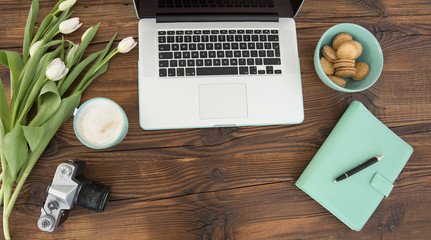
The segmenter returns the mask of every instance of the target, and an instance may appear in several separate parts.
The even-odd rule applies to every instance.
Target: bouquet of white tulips
[[[80,44],[76,44],[56,35],[72,33],[82,25],[78,18],[69,18],[71,14],[69,10],[75,4],[76,0],[60,0],[43,20],[37,30],[33,32],[39,5],[38,0],[33,0],[27,20],[24,36],[22,55],[17,52],[9,51],[0,51],[0,62],[10,69],[10,81],[11,101],[9,107],[6,97],[5,89],[0,80],[0,126],[1,180],[0,204],[3,200],[3,227],[5,239],[10,239],[9,228],[9,217],[20,191],[36,162],[62,124],[72,115],[75,108],[79,105],[83,91],[90,85],[93,80],[107,70],[110,59],[119,52],[126,53],[136,46],[136,42],[130,37],[122,40],[116,48],[109,52],[116,37],[116,33],[104,49],[93,53],[84,58],[84,51],[95,36],[100,24],[89,28],[83,35]],[[30,120],[28,113],[35,103],[35,115]],[[86,72],[82,78],[74,84],[75,81],[82,72]],[[54,40],[55,36],[59,40]]]

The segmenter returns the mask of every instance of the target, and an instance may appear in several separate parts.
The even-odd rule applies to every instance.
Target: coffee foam
[[[121,134],[123,126],[123,118],[122,113],[119,108],[115,103],[101,99],[96,99],[83,106],[83,108],[79,110],[76,121],[76,125],[77,133],[82,140],[95,147],[103,147],[113,143],[118,139]]]

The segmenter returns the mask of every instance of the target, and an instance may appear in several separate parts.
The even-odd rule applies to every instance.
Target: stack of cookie
[[[351,78],[357,81],[364,79],[369,73],[369,68],[368,64],[364,62],[360,62],[356,63],[356,59],[361,55],[363,50],[362,45],[358,42],[353,40],[352,36],[347,33],[340,33],[333,39],[332,46],[326,45],[322,48],[322,52],[323,56],[320,60],[320,62],[324,71],[333,82],[342,87],[346,87],[346,80],[343,78]]]

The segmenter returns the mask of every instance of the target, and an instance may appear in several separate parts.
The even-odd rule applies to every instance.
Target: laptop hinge
[[[278,22],[279,20],[278,15],[269,14],[267,15],[161,15],[156,17],[156,21],[160,23],[177,22],[246,22],[251,22],[249,21],[256,22]]]

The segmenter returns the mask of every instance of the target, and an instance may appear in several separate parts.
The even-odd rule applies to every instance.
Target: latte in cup
[[[82,143],[91,148],[100,149],[111,147],[119,143],[124,138],[127,133],[128,127],[128,121],[126,115],[119,105],[111,100],[104,98],[95,98],[86,102],[75,112],[74,127],[75,134]]]

